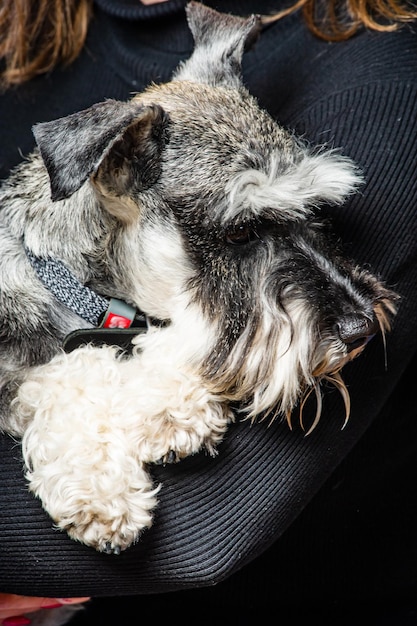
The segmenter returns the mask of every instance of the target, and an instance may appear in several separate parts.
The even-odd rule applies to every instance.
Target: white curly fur
[[[149,463],[169,460],[173,450],[176,460],[195,453],[205,447],[213,456],[231,418],[231,412],[207,391],[199,378],[186,369],[179,369],[176,359],[170,359],[166,350],[162,361],[140,351],[127,360],[114,347],[106,346],[101,348],[84,346],[68,354],[60,353],[48,364],[33,369],[21,387],[12,407],[21,417],[27,415],[27,427],[23,434],[22,447],[30,490],[40,498],[59,528],[65,529],[71,537],[103,551],[124,549],[137,539],[142,529],[150,527],[159,486],[154,487],[148,467]]]

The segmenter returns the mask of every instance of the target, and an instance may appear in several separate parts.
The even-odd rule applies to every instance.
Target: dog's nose
[[[346,345],[349,352],[365,345],[379,330],[379,325],[376,319],[363,316],[353,315],[345,315],[337,320],[335,325],[336,331],[340,338]]]

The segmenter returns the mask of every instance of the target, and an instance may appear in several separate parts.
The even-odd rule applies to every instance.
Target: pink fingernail
[[[57,600],[61,605],[64,604],[68,604],[81,603],[86,601],[90,599],[89,597],[82,597],[78,598],[57,598]]]
[[[61,605],[73,604],[75,602],[76,604],[76,601],[75,601],[70,598],[60,598],[58,599]]]
[[[3,626],[26,626],[31,623],[31,620],[23,616],[12,616],[14,617],[5,618],[2,623],[3,623]]]

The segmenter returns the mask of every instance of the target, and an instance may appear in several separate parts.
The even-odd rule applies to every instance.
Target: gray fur
[[[88,109],[52,122],[40,123],[34,126],[33,131],[51,181],[51,199],[55,201],[70,197],[95,172],[116,143],[126,137],[128,127],[134,123],[145,134],[148,127],[155,133],[159,118],[163,118],[159,107],[144,107],[135,101],[123,102],[108,100],[97,104]],[[148,184],[154,183],[154,176]],[[147,138],[152,146],[151,138]],[[131,158],[138,156],[131,154]]]
[[[195,40],[195,49],[191,59],[185,63],[181,64],[174,75],[173,80],[191,80],[215,86],[223,85],[229,87],[240,88],[240,76],[241,62],[243,51],[254,44],[260,33],[260,20],[254,15],[245,19],[218,13],[211,9],[196,2],[191,2],[188,6],[187,16],[189,26]]]

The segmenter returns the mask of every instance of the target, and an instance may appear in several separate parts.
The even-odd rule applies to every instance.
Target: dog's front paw
[[[59,517],[56,521],[57,526],[66,531],[71,538],[94,548],[98,551],[108,554],[119,554],[137,541],[142,532],[152,524],[152,512],[157,503],[156,496],[158,489],[137,491],[132,489],[128,495],[124,494],[101,503],[95,502],[95,507],[90,503],[86,503],[77,511],[61,512]]]
[[[88,372],[85,368],[80,372],[72,368],[54,381],[50,375],[47,380],[33,380],[30,385],[23,386],[20,402],[33,409],[34,416],[22,439],[22,448],[30,491],[39,498],[58,528],[66,531],[70,537],[102,552],[118,553],[136,541],[143,530],[151,526],[153,510],[157,504],[155,489],[150,476],[137,454],[130,432],[124,429],[117,405],[112,405],[113,388],[103,385],[89,385],[85,382]]]
[[[158,459],[153,462],[154,465],[164,465],[173,464],[179,461],[180,459],[177,454],[174,450],[170,450],[165,456],[159,459]]]
[[[226,405],[216,402],[210,402],[206,404],[187,405],[177,410],[168,410],[158,415],[153,416],[147,423],[138,442],[138,452],[140,459],[147,463],[160,464],[168,464],[175,463],[186,457],[197,453],[204,449],[208,451],[213,457],[216,453],[216,447],[222,440],[229,424],[233,419],[233,415]]]
[[[74,476],[47,477],[43,471],[36,470],[28,473],[29,489],[38,497],[58,528],[66,531],[71,538],[106,554],[118,554],[136,542],[143,530],[151,526],[153,509],[157,506],[156,494],[160,487],[153,488],[149,476],[144,468],[139,467],[137,472],[127,482],[125,477],[117,476],[117,469],[114,476],[99,473],[92,475],[87,473],[82,481]]]

